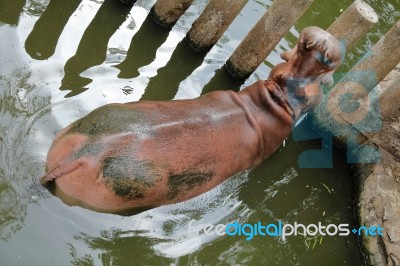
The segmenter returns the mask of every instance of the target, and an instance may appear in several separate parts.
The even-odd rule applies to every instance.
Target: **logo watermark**
[[[316,224],[310,224],[306,225],[295,222],[292,224],[280,222],[274,223],[264,223],[260,221],[256,223],[240,223],[237,221],[227,224],[219,224],[215,225],[211,224],[199,224],[195,225],[196,220],[192,219],[188,224],[188,231],[190,235],[195,234],[215,235],[220,236],[228,235],[229,236],[244,236],[248,242],[257,236],[266,237],[264,236],[274,237],[278,237],[285,241],[288,236],[295,236],[300,235],[305,237],[310,236],[337,236],[335,235],[344,236],[348,236],[352,234],[360,236],[383,236],[383,229],[380,225],[370,227],[362,226],[358,228],[350,228],[350,224],[333,224],[323,225],[320,221]]]
[[[362,67],[354,67],[348,72],[336,72],[332,75],[337,82],[333,87],[325,88],[326,94],[315,112],[306,118],[307,122],[315,132],[304,132],[304,130],[294,127],[292,131],[292,136],[295,141],[302,141],[316,139],[321,139],[321,149],[311,150],[305,151],[300,154],[298,160],[299,167],[304,168],[333,168],[333,139],[337,138],[346,143],[347,149],[347,163],[379,163],[381,158],[380,151],[373,145],[363,143],[359,143],[360,135],[379,132],[382,128],[382,122],[379,103],[379,94],[377,86],[379,80],[375,69],[365,69]],[[368,50],[355,66],[359,66],[362,61],[369,60],[373,55],[371,50]],[[342,39],[341,52],[343,62],[345,55],[345,43]]]

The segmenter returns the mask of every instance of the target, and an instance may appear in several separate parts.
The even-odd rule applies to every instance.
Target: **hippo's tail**
[[[50,182],[59,177],[70,173],[77,169],[83,164],[82,160],[76,159],[78,160],[69,161],[65,161],[60,163],[55,167],[51,170],[46,173],[45,175],[40,178],[41,183],[44,185]]]

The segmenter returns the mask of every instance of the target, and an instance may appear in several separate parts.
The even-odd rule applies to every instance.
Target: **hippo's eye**
[[[329,58],[329,53],[327,52],[326,51],[325,56],[326,60],[323,62],[327,65],[333,64],[332,63],[332,61],[330,57]]]
[[[330,55],[324,55],[321,53],[320,52],[318,58],[317,56],[317,61],[322,65],[327,66],[331,65],[333,62],[328,56]]]

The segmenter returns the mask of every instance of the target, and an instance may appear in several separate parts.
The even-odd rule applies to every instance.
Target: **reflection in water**
[[[35,153],[35,149],[39,146],[37,141],[42,137],[51,138],[48,130],[42,130],[39,134],[36,127],[44,126],[42,118],[49,113],[50,99],[48,96],[44,96],[37,92],[38,87],[34,85],[30,84],[31,72],[25,67],[16,67],[13,71],[11,66],[7,68],[11,69],[7,75],[3,73],[0,79],[0,111],[1,115],[0,132],[0,238],[7,240],[15,233],[22,228],[26,214],[26,207],[28,203],[35,202],[47,196],[46,192],[44,188],[38,184],[37,177],[43,173],[43,162]],[[0,67],[0,72],[6,70]]]
[[[54,54],[58,40],[66,24],[71,16],[79,6],[81,0],[71,0],[67,1],[61,0],[51,0],[45,11],[36,22],[34,28],[27,38],[25,44],[26,51],[33,59],[43,60],[48,58]]]
[[[92,252],[88,254],[80,254],[79,250],[73,246],[73,244],[69,243],[69,248],[72,259],[70,264],[77,265],[130,265],[134,264],[126,259],[129,258],[137,264],[144,265],[149,265],[157,261],[156,265],[168,265],[169,259],[153,253],[148,244],[149,241],[147,237],[135,237],[129,236],[135,233],[133,232],[126,232],[118,230],[112,230],[110,231],[102,231],[100,237],[91,237],[83,233],[79,236],[74,237],[77,240],[86,243]],[[153,254],[148,256],[139,256],[136,254]]]
[[[0,239],[6,241],[13,235],[22,228],[25,216],[27,215],[26,210],[26,205],[22,203],[18,196],[16,192],[5,178],[4,172],[0,167]]]
[[[102,262],[113,262],[118,265],[127,263],[139,254],[149,254],[134,260],[146,265],[155,264],[162,264],[199,250],[205,245],[217,240],[217,236],[205,236],[202,231],[198,234],[202,224],[210,224],[227,223],[237,220],[244,222],[252,212],[243,204],[237,200],[240,187],[247,179],[247,172],[235,176],[215,189],[188,201],[173,205],[159,207],[126,219],[127,228],[119,229],[118,225],[111,229],[101,231],[99,236],[90,236],[84,233],[74,236],[78,240],[83,240],[91,250],[91,254],[80,254],[72,243],[69,244],[74,263],[85,261],[97,262],[98,257]],[[192,224],[192,232],[188,231],[188,224],[192,219],[196,220]]]
[[[7,0],[0,0],[0,22],[3,22],[7,24],[16,25],[18,24],[19,18],[26,1],[27,0],[15,0],[11,1]]]
[[[118,76],[120,78],[131,78],[139,76],[139,68],[146,65],[150,63],[154,60],[157,49],[165,42],[168,36],[170,29],[160,26],[154,22],[150,15],[148,15],[137,33],[133,37],[125,59],[123,62],[115,66],[117,68],[121,71]]]
[[[177,92],[178,91],[179,83],[190,75],[196,68],[200,66],[204,59],[205,54],[195,52],[190,46],[185,39],[184,39],[179,42],[166,66],[158,70],[157,76],[151,78],[145,92],[142,96],[140,100],[168,100],[173,99]],[[164,82],[168,79],[168,83]]]
[[[85,86],[89,84],[92,80],[88,78],[81,77],[80,74],[89,68],[101,64],[106,58],[108,41],[125,20],[131,9],[131,7],[117,0],[105,0],[92,21],[85,31],[79,44],[76,54],[68,60],[65,66],[65,75],[62,81],[61,90],[71,90],[66,97],[70,97],[78,94],[86,90]]]

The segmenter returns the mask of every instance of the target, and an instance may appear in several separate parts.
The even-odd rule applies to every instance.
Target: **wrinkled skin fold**
[[[47,174],[41,178],[43,184],[55,183],[55,193],[67,203],[105,212],[119,212],[139,208],[149,208],[179,202],[194,197],[211,189],[236,173],[254,167],[273,153],[290,133],[292,124],[302,114],[319,104],[323,96],[320,83],[331,83],[332,73],[341,65],[341,59],[339,42],[328,33],[317,27],[308,27],[302,31],[298,44],[291,50],[280,55],[285,62],[274,67],[267,81],[260,80],[237,93],[232,91],[216,91],[191,100],[160,101],[148,101],[119,104],[109,104],[96,109],[84,117],[73,123],[58,133],[47,156]]]

